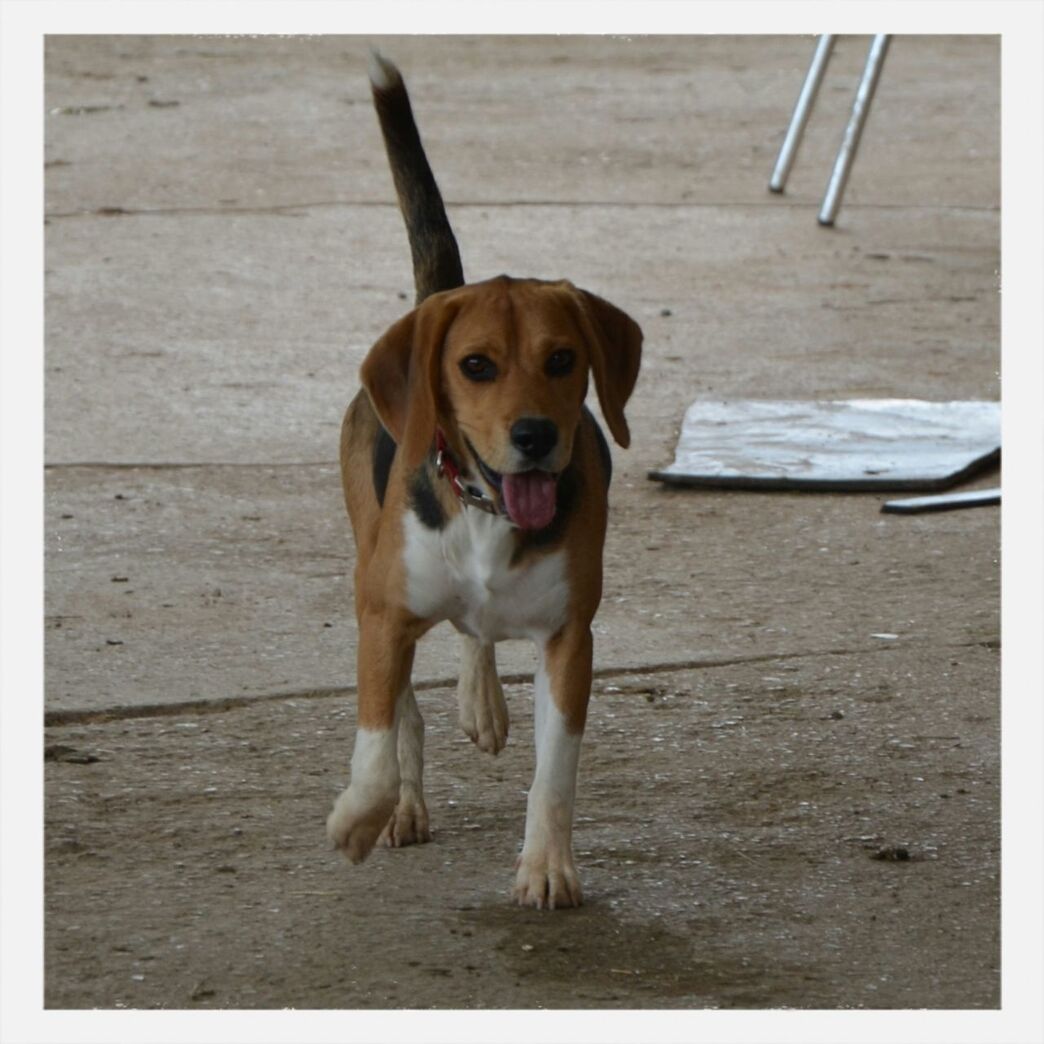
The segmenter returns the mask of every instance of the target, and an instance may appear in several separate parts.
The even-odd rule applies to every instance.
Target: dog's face
[[[480,478],[503,498],[509,514],[523,528],[538,529],[549,523],[554,513],[555,479],[569,462],[590,375],[594,380],[606,421],[616,441],[626,447],[630,436],[622,410],[635,384],[640,360],[641,332],[636,323],[614,306],[569,284],[501,278],[434,295],[398,323],[375,345],[363,366],[362,378],[384,426],[403,448],[412,467],[429,451],[436,427],[473,461]]]
[[[504,475],[536,469],[558,474],[571,458],[572,442],[586,390],[590,363],[585,339],[576,318],[562,302],[563,291],[530,284],[494,284],[464,300],[446,336],[441,358],[441,393],[455,426],[485,467]]]

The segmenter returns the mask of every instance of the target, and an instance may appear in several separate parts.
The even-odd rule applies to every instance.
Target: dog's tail
[[[397,67],[375,51],[371,51],[370,76],[374,102],[411,248],[417,304],[433,293],[461,286],[464,280],[458,247],[447,217],[441,195],[427,160],[413,115],[405,84]]]

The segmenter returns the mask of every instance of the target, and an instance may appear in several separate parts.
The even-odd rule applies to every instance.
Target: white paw
[[[460,724],[464,732],[485,752],[497,755],[507,742],[509,718],[502,687],[497,674],[494,646],[462,634],[460,670],[457,691]]]
[[[353,863],[360,863],[369,855],[382,831],[395,809],[397,790],[380,792],[370,788],[357,787],[352,785],[340,794],[327,820],[327,835],[334,844]]]
[[[475,673],[468,678],[462,676],[459,683],[458,696],[460,715],[460,724],[463,730],[482,751],[496,755],[506,746],[509,726],[509,715],[501,684],[496,675]]]
[[[422,844],[431,840],[428,813],[422,797],[414,798],[402,797],[380,835],[379,842],[387,847],[401,847],[413,844]]]
[[[558,859],[545,852],[530,858],[524,850],[518,861],[513,896],[518,905],[534,907],[538,909],[555,909],[577,907],[582,904],[582,891],[571,854]]]

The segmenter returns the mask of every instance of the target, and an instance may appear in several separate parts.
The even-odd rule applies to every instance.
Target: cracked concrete
[[[49,37],[46,50],[46,706],[49,744],[100,752],[97,762],[48,762],[47,1005],[60,1006],[993,1006],[997,1005],[999,514],[994,508],[908,518],[879,514],[882,497],[666,491],[644,476],[669,460],[683,411],[697,397],[999,397],[999,41],[984,37],[909,37],[895,40],[836,230],[818,228],[815,213],[865,52],[866,39],[843,38],[785,197],[764,187],[812,47],[810,38],[392,38],[376,41],[402,65],[471,279],[501,272],[568,277],[625,307],[646,330],[644,373],[628,411],[634,448],[616,453],[604,603],[596,623],[597,704],[582,767],[589,907],[547,929],[503,904],[529,763],[524,696],[532,652],[508,642],[499,658],[519,725],[499,760],[481,759],[451,725],[454,638],[444,626],[419,651],[416,673],[428,722],[431,787],[442,806],[434,844],[346,870],[323,849],[322,820],[347,763],[354,679],[352,560],[336,465],[337,430],[365,350],[413,300],[408,254],[369,100],[361,38]],[[557,992],[516,951],[553,937],[552,964],[573,947],[587,985]],[[924,855],[897,872],[844,838],[865,836]],[[322,933],[323,924],[390,941],[376,964]],[[261,906],[294,879],[307,887],[273,915]],[[633,954],[615,973],[598,962],[613,939]],[[420,946],[412,917],[436,921],[440,933]],[[232,970],[245,913],[250,961]],[[658,730],[657,701],[670,705],[675,732]],[[395,896],[410,895],[410,916],[395,928]]]

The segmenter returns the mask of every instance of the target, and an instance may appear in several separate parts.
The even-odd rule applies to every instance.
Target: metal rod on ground
[[[836,37],[832,35],[819,35],[816,48],[797,101],[769,183],[769,190],[776,193],[783,192],[826,68]]]
[[[820,225],[833,226],[863,130],[891,38],[887,33],[874,36],[868,55],[862,78],[858,87],[852,111],[834,166],[818,218]]]
[[[935,511],[941,511],[997,504],[1001,504],[1001,488],[993,488],[961,493],[955,493],[887,501],[882,506],[882,511],[887,513],[910,514]]]

